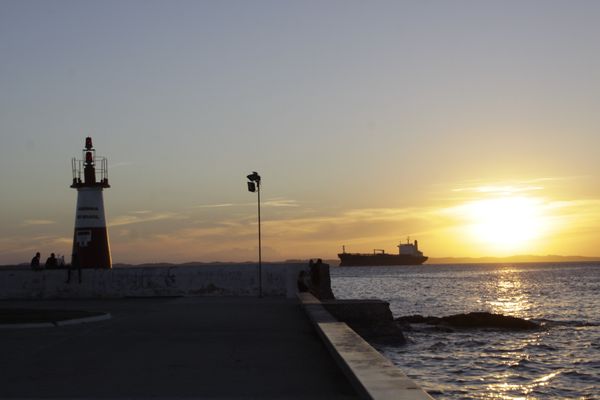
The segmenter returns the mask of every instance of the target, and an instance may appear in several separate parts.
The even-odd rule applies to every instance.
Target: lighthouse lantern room
[[[96,156],[91,137],[86,137],[85,142],[85,147],[82,152],[82,159],[72,158],[73,181],[70,187],[76,189],[78,194],[73,243],[72,258],[72,267],[89,268],[112,268],[109,242],[103,200],[103,190],[110,187],[108,180],[107,162],[106,158]]]

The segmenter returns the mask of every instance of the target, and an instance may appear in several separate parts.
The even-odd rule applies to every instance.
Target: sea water
[[[395,317],[416,314],[441,317],[453,314],[484,311],[519,317],[539,322],[543,328],[531,331],[509,331],[494,329],[445,329],[415,323],[405,334],[409,343],[399,346],[372,344],[437,399],[600,399],[600,263],[536,263],[532,264],[432,265],[393,267],[371,267],[331,268],[332,288],[337,298],[378,298],[388,301]]]

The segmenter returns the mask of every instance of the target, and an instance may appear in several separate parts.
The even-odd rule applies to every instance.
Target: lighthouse
[[[72,254],[72,267],[89,268],[112,268],[109,242],[104,209],[103,190],[110,187],[108,181],[107,162],[106,158],[96,156],[91,137],[86,137],[85,142],[85,147],[82,152],[83,159],[72,158],[73,181],[70,187],[77,190],[77,203]]]

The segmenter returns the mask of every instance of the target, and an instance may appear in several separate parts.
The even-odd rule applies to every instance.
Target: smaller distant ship
[[[374,249],[373,254],[357,253],[346,253],[344,245],[343,252],[338,254],[341,267],[350,266],[389,266],[412,265],[421,265],[428,259],[418,248],[418,241],[416,240],[412,244],[408,238],[406,243],[402,243],[397,246],[399,249],[399,254],[386,254],[384,250],[380,249]]]

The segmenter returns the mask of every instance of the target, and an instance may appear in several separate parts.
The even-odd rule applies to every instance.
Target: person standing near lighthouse
[[[73,180],[71,187],[78,191],[72,255],[72,264],[76,262],[79,268],[112,268],[112,263],[103,200],[103,189],[109,188],[106,158],[96,156],[91,137],[86,137],[83,152],[83,160],[72,159]]]

